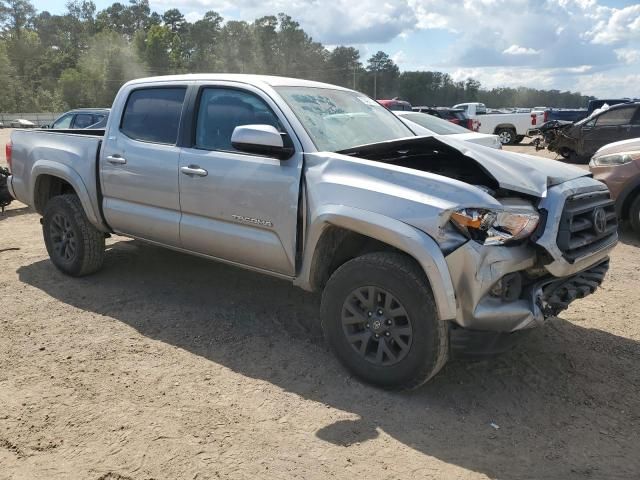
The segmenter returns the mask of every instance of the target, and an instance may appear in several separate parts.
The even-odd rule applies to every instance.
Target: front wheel
[[[635,233],[640,234],[640,194],[633,201],[629,209],[629,221],[631,226]]]
[[[335,271],[328,281],[322,296],[322,324],[326,339],[342,364],[355,375],[365,381],[388,389],[411,388],[418,387],[434,376],[445,365],[448,355],[448,336],[447,323],[439,319],[431,291],[422,270],[414,260],[400,253],[380,252],[363,255],[347,262]]]
[[[48,202],[45,208],[42,224],[45,244],[52,263],[62,272],[72,276],[83,276],[99,270],[103,262],[105,246],[105,239],[104,234],[95,228],[88,220],[78,197],[72,194],[67,194],[54,197]]]

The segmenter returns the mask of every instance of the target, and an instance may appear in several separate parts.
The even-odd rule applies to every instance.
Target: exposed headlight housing
[[[604,155],[598,157],[594,157],[591,162],[595,166],[613,166],[622,165],[640,159],[640,152],[623,152],[619,153]]]
[[[534,232],[541,218],[538,213],[527,210],[520,211],[516,210],[494,210],[471,208],[465,208],[453,212],[450,218],[451,222],[463,233],[468,237],[484,245],[502,245],[527,238]]]

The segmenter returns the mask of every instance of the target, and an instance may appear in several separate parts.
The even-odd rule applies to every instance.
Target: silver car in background
[[[444,135],[454,139],[469,142],[488,147],[498,149],[502,149],[502,143],[497,135],[474,132],[450,122],[425,113],[405,111],[393,111],[402,121],[418,135],[426,135],[430,136],[437,135]]]

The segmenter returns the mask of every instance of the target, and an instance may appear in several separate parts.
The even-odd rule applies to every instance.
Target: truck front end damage
[[[495,342],[496,337],[516,337],[515,332],[525,332],[565,310],[571,302],[593,293],[601,283],[608,269],[608,255],[617,242],[617,225],[614,204],[605,185],[589,177],[586,171],[555,161],[484,148],[448,139],[430,137],[394,141],[360,147],[337,154],[316,154],[306,157],[311,210],[319,209],[322,199],[331,198],[332,202],[397,220],[424,233],[436,242],[447,266],[437,266],[455,298],[450,316],[440,317],[451,325],[451,347],[466,350],[473,341],[487,353],[504,342]],[[437,285],[431,285],[435,298],[443,297]],[[370,235],[377,238],[373,227]]]
[[[539,201],[536,209],[542,215],[536,229],[528,240],[514,245],[494,246],[470,240],[445,257],[456,292],[458,307],[455,323],[460,327],[476,331],[513,332],[541,325],[549,317],[557,315],[568,307],[571,302],[593,293],[602,282],[609,266],[608,254],[617,242],[617,223],[614,204],[607,189],[600,183],[586,177],[581,177],[550,188],[546,196]]]

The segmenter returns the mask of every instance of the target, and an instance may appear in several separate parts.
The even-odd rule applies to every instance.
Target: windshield
[[[444,135],[466,133],[470,133],[470,131],[464,128],[450,122],[425,113],[407,113],[405,114],[401,114],[401,116],[437,134]]]
[[[413,132],[389,111],[367,96],[353,91],[308,87],[280,87],[275,88],[295,114],[304,127],[319,151],[339,151],[362,145],[415,136]]]

